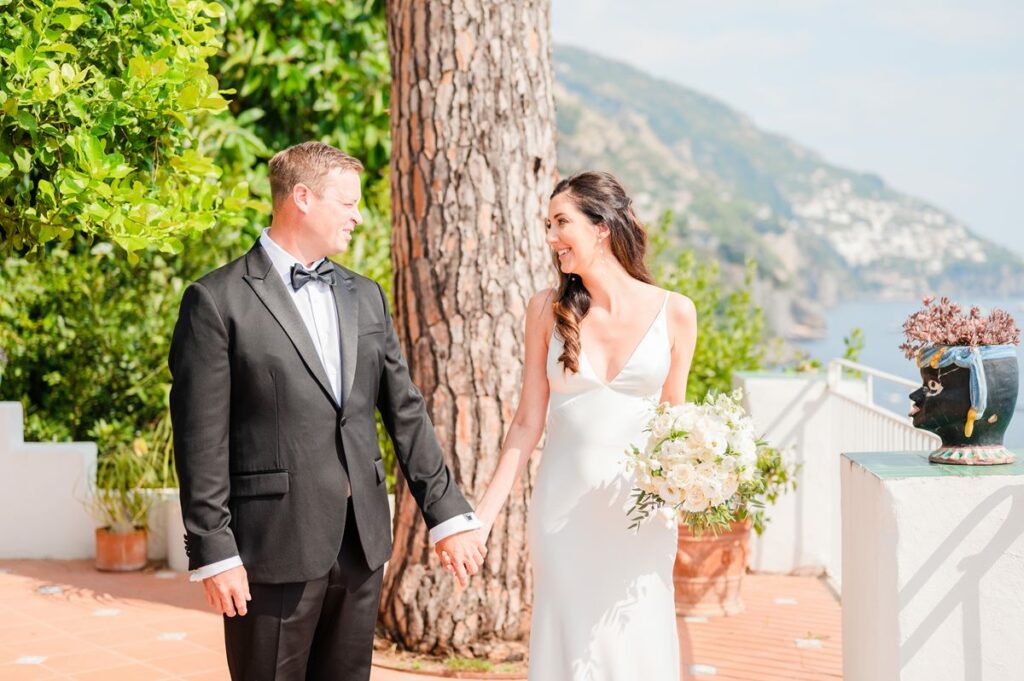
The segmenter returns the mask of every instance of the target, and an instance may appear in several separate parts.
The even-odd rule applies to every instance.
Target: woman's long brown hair
[[[646,263],[647,233],[633,210],[631,200],[618,180],[610,173],[599,171],[588,171],[573,175],[560,181],[552,193],[551,198],[564,193],[592,224],[603,224],[608,227],[612,254],[632,277],[646,283],[654,283]],[[559,359],[564,368],[574,373],[579,372],[580,340],[580,323],[589,311],[591,297],[579,276],[562,273],[556,252],[553,256],[554,265],[559,275],[559,285],[554,305],[555,327],[565,346]]]

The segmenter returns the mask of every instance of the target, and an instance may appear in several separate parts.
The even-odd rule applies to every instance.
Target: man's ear
[[[310,209],[313,196],[312,190],[306,185],[302,183],[296,183],[292,189],[291,198],[302,213],[308,213]]]

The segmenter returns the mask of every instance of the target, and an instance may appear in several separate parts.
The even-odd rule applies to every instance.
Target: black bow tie
[[[314,270],[310,271],[298,263],[294,264],[291,269],[291,283],[294,290],[298,291],[307,283],[311,281],[319,281],[331,286],[335,285],[334,268],[332,262],[325,259]]]

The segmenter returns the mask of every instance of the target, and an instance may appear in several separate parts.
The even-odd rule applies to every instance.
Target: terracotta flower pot
[[[679,540],[674,570],[675,601],[677,615],[711,616],[734,615],[745,610],[740,595],[741,582],[747,566],[749,547],[750,520],[732,523],[730,529],[721,531],[717,536],[709,531],[697,538],[684,523],[679,526]]]
[[[103,571],[130,571],[143,569],[147,562],[147,534],[145,529],[140,529],[127,533],[117,533],[104,528],[98,528],[95,533],[96,539],[96,568]]]

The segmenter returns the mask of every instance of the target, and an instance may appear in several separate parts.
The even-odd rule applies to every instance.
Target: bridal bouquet
[[[639,530],[641,524],[657,512],[668,524],[682,519],[695,533],[727,526],[732,521],[752,518],[755,530],[761,532],[764,522],[764,501],[774,502],[778,494],[795,485],[792,479],[796,469],[783,464],[780,452],[756,437],[753,422],[740,405],[742,393],[738,391],[710,395],[703,402],[671,406],[666,402],[656,407],[645,430],[649,434],[643,449],[633,444],[627,451],[627,468],[635,477],[632,506],[627,512],[633,529]]]

